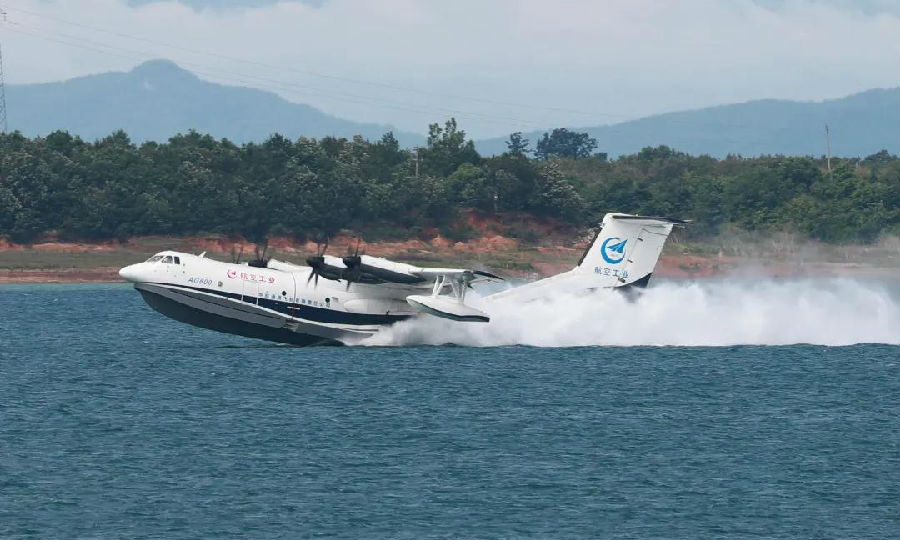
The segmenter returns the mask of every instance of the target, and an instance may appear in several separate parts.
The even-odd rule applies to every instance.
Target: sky
[[[302,0],[286,1],[264,0],[0,0],[6,18],[0,25],[4,74],[7,84],[46,82],[109,71],[127,71],[146,59],[166,58],[210,81],[265,89],[347,119],[387,124],[406,131],[424,132],[429,124],[453,117],[475,139],[559,126],[589,126],[614,123],[651,114],[766,98],[820,100],[840,97],[869,88],[900,86],[900,2],[893,0],[557,0]]]

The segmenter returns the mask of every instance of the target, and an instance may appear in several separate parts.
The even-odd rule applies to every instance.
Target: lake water
[[[900,414],[900,348],[893,344],[683,347],[462,347],[456,346],[297,348],[271,345],[185,326],[152,312],[129,287],[112,285],[0,285],[0,538],[562,538],[897,538],[900,533]],[[752,342],[764,342],[766,334],[755,328]]]

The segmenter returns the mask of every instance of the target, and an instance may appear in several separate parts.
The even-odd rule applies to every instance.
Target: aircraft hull
[[[360,339],[373,334],[374,331],[350,330],[313,322],[290,319],[268,310],[251,304],[183,288],[156,284],[139,283],[135,285],[145,302],[154,310],[172,319],[198,327],[236,335],[298,346],[319,346],[342,345],[344,340]]]

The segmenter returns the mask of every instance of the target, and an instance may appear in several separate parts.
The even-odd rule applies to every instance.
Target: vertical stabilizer
[[[687,223],[683,220],[665,217],[650,217],[610,213],[605,216],[600,229],[586,250],[581,260],[574,271],[581,274],[589,274],[595,277],[601,286],[614,287],[628,285],[645,286],[655,267],[664,244],[674,225]]]
[[[550,297],[563,293],[576,293],[588,290],[622,287],[646,287],[657,263],[664,244],[674,225],[688,223],[684,220],[664,217],[649,217],[611,213],[605,215],[600,229],[585,251],[577,266],[572,270],[485,297],[489,301],[514,298],[523,301]]]

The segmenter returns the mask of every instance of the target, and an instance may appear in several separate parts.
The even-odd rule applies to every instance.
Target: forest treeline
[[[587,135],[557,128],[536,141],[535,148],[519,134],[511,134],[505,155],[482,157],[454,120],[430,126],[427,144],[418,150],[403,150],[390,132],[377,141],[335,138],[289,140],[277,134],[263,142],[240,145],[195,132],[173,136],[168,142],[135,144],[121,131],[91,143],[62,131],[30,139],[16,132],[0,135],[0,234],[22,243],[50,234],[63,239],[97,240],[141,235],[214,233],[240,235],[259,243],[272,234],[312,238],[344,229],[407,236],[435,226],[451,237],[466,235],[456,219],[460,210],[471,209],[502,215],[527,213],[583,226],[593,225],[608,211],[673,216],[695,220],[686,233],[695,238],[714,235],[727,225],[753,231],[791,231],[829,242],[872,241],[882,233],[897,233],[900,228],[900,158],[883,151],[861,159],[832,158],[830,172],[823,158],[768,156],[754,158],[691,156],[661,145],[610,161]]]

